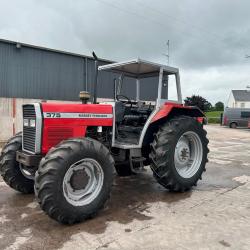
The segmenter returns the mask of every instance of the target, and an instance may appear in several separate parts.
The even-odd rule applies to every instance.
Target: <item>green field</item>
[[[209,111],[211,112],[206,112],[205,115],[206,115],[208,120],[208,124],[211,123],[209,124],[214,123],[220,123],[220,116],[222,112],[223,114],[223,111]]]
[[[212,118],[220,117],[221,113],[223,113],[223,111],[209,111],[211,112],[207,112],[205,113],[208,118],[214,117]]]

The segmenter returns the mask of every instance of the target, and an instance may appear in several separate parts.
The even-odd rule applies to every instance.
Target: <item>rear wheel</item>
[[[9,140],[3,148],[0,158],[0,169],[1,175],[4,181],[12,188],[22,193],[28,194],[29,193],[33,193],[34,191],[34,182],[33,177],[27,169],[26,171],[23,165],[16,161],[16,153],[17,151],[22,149],[22,133],[18,133],[13,137]]]
[[[78,222],[93,216],[102,208],[109,197],[113,181],[113,173],[114,161],[108,149],[102,144],[94,139],[86,138],[82,139],[72,139],[64,141],[54,148],[50,150],[46,157],[42,159],[35,177],[35,182],[36,194],[41,207],[50,217],[64,224],[70,224]]]
[[[237,128],[237,124],[234,122],[233,121],[230,125],[230,128],[235,128],[233,129]]]
[[[207,155],[209,151],[207,147],[208,143],[208,139],[206,137],[206,133],[201,124],[191,117],[180,116],[169,121],[161,127],[155,136],[155,139],[152,144],[152,150],[150,156],[152,161],[151,168],[154,172],[154,176],[159,183],[171,191],[184,191],[188,190],[197,183],[205,169],[205,165],[207,161]]]

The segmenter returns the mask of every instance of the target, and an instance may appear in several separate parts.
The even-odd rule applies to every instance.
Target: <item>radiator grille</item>
[[[33,152],[35,152],[36,131],[36,129],[35,127],[23,126],[23,149],[26,150]],[[34,105],[23,105],[23,119],[31,119],[36,120],[36,114]]]
[[[35,108],[34,105],[30,104],[26,105],[23,105],[23,117],[26,118],[36,118]]]

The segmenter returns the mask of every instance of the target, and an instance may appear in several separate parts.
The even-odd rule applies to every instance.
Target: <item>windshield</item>
[[[115,79],[116,91],[116,95],[122,95],[127,97],[132,100],[136,100],[137,92],[137,79],[129,77],[123,76]],[[143,101],[155,101],[157,97],[158,85],[158,77],[150,77],[148,78],[140,79],[139,84],[139,99]]]

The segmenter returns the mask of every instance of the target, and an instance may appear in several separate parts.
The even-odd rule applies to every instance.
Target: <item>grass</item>
[[[207,112],[205,113],[208,119],[208,123],[220,123],[220,117],[222,112],[223,114],[223,111],[209,111],[211,112]]]
[[[210,111],[205,113],[208,118],[218,118],[216,117],[220,118],[221,113],[223,113],[223,111]]]

